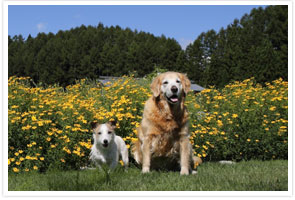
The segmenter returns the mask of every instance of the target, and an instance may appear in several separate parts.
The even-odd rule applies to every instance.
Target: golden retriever
[[[187,175],[192,172],[192,168],[195,162],[201,162],[201,159],[193,156],[192,153],[192,146],[189,140],[190,135],[188,128],[189,115],[187,109],[184,104],[185,98],[190,89],[191,84],[188,78],[184,74],[176,72],[165,72],[156,77],[151,84],[151,90],[153,94],[147,101],[144,108],[142,121],[138,130],[138,140],[133,144],[132,152],[137,163],[142,164],[142,173],[146,173],[150,171],[150,168],[154,168],[179,169],[181,175]]]

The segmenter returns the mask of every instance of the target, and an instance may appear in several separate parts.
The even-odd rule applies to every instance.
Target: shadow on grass
[[[72,171],[67,171],[63,172],[58,170],[52,170],[48,173],[47,178],[48,189],[51,191],[87,191],[100,190],[104,187],[112,185],[112,177],[122,173],[125,169],[119,167],[111,171],[107,168],[99,169],[98,168],[92,169],[86,169],[86,173],[84,170]]]

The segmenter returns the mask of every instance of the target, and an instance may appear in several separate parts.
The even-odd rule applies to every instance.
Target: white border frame
[[[192,197],[196,196],[201,197],[239,197],[243,196],[250,197],[293,197],[293,149],[292,144],[294,144],[292,135],[293,129],[293,123],[291,122],[293,114],[293,80],[292,82],[293,72],[292,68],[293,64],[293,42],[292,38],[293,34],[293,1],[287,1],[272,0],[266,1],[235,1],[209,0],[195,1],[187,0],[181,1],[177,0],[161,1],[123,1],[119,0],[97,1],[50,1],[46,0],[32,1],[24,1],[4,0],[2,3],[2,29],[3,27],[2,43],[3,59],[1,59],[3,63],[2,72],[2,81],[1,81],[3,92],[3,101],[1,110],[3,115],[2,122],[3,131],[2,138],[2,180],[2,196],[7,197],[33,196],[36,197],[51,196],[58,197],[94,197],[98,196],[103,197],[137,197],[141,196],[158,197]],[[289,82],[288,99],[288,153],[288,191],[269,191],[265,192],[247,191],[205,191],[150,191],[134,191],[130,192],[124,191],[90,191],[85,192],[73,191],[68,191],[60,192],[54,191],[50,192],[40,191],[33,192],[27,191],[8,191],[8,167],[7,163],[8,155],[8,132],[7,134],[8,126],[8,36],[8,5],[288,5],[288,78]]]

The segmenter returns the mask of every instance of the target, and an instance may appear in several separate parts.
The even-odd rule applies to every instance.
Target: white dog
[[[112,169],[114,169],[118,163],[119,157],[120,155],[122,159],[126,169],[128,166],[128,150],[124,141],[120,136],[115,135],[114,128],[115,130],[116,122],[108,122],[104,124],[101,124],[93,122],[91,124],[93,131],[93,135],[94,143],[91,149],[90,158],[100,169],[102,164],[106,164],[108,166]]]

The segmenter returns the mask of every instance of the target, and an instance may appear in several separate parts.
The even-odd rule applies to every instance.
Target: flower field
[[[219,160],[223,159],[230,160],[240,160],[259,159],[263,160],[274,159],[288,159],[288,83],[280,79],[276,80],[271,83],[266,83],[265,87],[255,83],[255,79],[248,79],[241,82],[236,82],[228,85],[220,91],[213,88],[204,90],[198,95],[192,98],[190,106],[192,122],[192,134],[191,138],[194,143],[195,150],[200,157],[205,157],[210,160]]]
[[[90,122],[97,121],[102,123],[112,119],[118,120],[116,133],[124,138],[129,149],[133,141],[137,140],[136,130],[141,120],[144,103],[151,94],[149,87],[150,80],[137,80],[132,77],[125,77],[108,84],[104,87],[97,83],[83,79],[72,85],[65,88],[54,86],[45,87],[35,86],[28,77],[24,78],[10,77],[8,84],[9,89],[8,114],[9,128],[8,126],[8,157],[9,170],[15,173],[33,171],[45,171],[51,167],[63,169],[77,169],[88,164],[91,145],[92,133],[90,129]],[[238,160],[260,159],[264,160],[271,159],[288,159],[288,83],[279,79],[271,83],[266,83],[265,87],[255,83],[254,79],[248,79],[242,82],[233,82],[220,91],[213,88],[207,89],[198,94],[189,93],[186,103],[190,113],[190,122],[191,142],[194,148],[194,153],[204,160],[219,160],[223,159]]]

